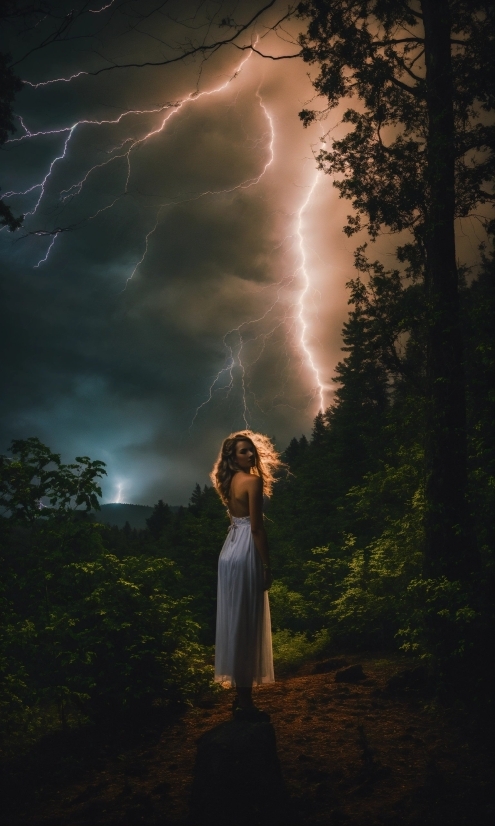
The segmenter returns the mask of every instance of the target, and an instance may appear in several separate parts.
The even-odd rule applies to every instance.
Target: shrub
[[[52,611],[50,622],[41,634],[47,650],[51,655],[52,692],[59,695],[65,693],[80,702],[91,716],[110,711],[117,712],[140,705],[148,705],[157,699],[167,704],[187,701],[211,681],[211,667],[206,665],[203,647],[197,642],[198,628],[189,611],[187,598],[174,598],[169,595],[170,582],[178,575],[176,567],[170,560],[144,557],[127,557],[121,559],[104,552],[96,561],[69,564],[64,571],[68,600]],[[70,600],[70,594],[79,594],[78,598]]]
[[[311,639],[307,633],[301,632],[292,632],[286,628],[275,632],[272,637],[273,645],[274,666],[276,673],[282,674],[297,668],[305,662],[314,658],[323,653],[328,647],[330,643],[330,637],[328,631],[324,629],[314,634]]]

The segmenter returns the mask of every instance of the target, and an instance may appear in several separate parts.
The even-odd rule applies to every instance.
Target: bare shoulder
[[[252,474],[249,475],[246,475],[246,479],[245,483],[247,489],[254,491],[252,492],[257,492],[263,488],[263,481],[259,476]]]
[[[256,493],[262,490],[263,485],[262,480],[259,476],[252,474],[238,473],[233,477],[232,484],[232,489],[236,491],[238,494],[245,492]]]

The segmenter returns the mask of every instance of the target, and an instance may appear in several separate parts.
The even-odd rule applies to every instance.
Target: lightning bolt
[[[301,331],[300,336],[300,346],[306,356],[307,362],[314,376],[318,390],[319,402],[319,412],[323,411],[324,407],[324,387],[321,380],[319,371],[315,364],[307,339],[308,326],[305,316],[305,301],[311,286],[310,276],[308,271],[307,256],[304,238],[303,225],[303,217],[305,212],[308,207],[316,188],[319,179],[317,171],[309,190],[307,197],[300,207],[297,217],[297,229],[296,231],[299,242],[300,258],[301,262],[300,271],[303,287],[299,299],[299,309],[298,316]]]
[[[115,0],[111,0],[111,2],[110,2],[98,9],[88,9],[89,14],[90,13],[97,14],[102,12],[106,10],[112,6],[114,4]]]
[[[248,414],[249,414],[246,391],[246,369],[241,356],[244,343],[242,332],[248,327],[259,323],[268,317],[275,307],[280,303],[279,292],[284,284],[278,283],[279,290],[274,301],[260,317],[245,321],[225,333],[222,340],[224,347],[227,351],[226,366],[221,368],[214,377],[209,389],[207,398],[197,407],[189,428],[191,430],[201,410],[209,404],[217,391],[227,390],[226,397],[227,399],[235,385],[234,367],[240,369],[241,380],[242,416],[245,427],[249,428]],[[283,322],[279,322],[270,332],[261,334],[263,341],[262,349],[257,358],[250,366],[258,361],[264,348],[266,341]],[[228,375],[229,381],[227,385],[217,387],[224,373]],[[228,344],[229,340],[233,335],[236,340],[234,344]]]
[[[53,248],[56,241],[59,236],[60,233],[56,233],[58,234],[54,234],[52,239],[51,240],[47,250],[45,256],[38,261],[34,266],[34,268],[39,268],[41,264],[45,263],[48,259],[50,253]]]
[[[304,215],[309,206],[317,186],[319,178],[316,172],[307,194],[296,214],[295,229],[294,236],[297,240],[297,250],[300,263],[294,275],[284,276],[276,285],[276,297],[270,305],[259,317],[247,320],[226,332],[223,337],[223,345],[227,352],[226,365],[217,372],[209,386],[206,399],[196,408],[189,430],[193,427],[199,414],[213,399],[216,392],[226,391],[225,398],[228,398],[235,385],[234,370],[237,366],[240,375],[241,415],[245,427],[250,428],[247,394],[247,373],[260,359],[269,338],[282,326],[288,325],[287,332],[295,334],[307,365],[314,378],[315,386],[310,396],[310,402],[316,397],[319,402],[318,411],[324,411],[324,396],[325,388],[308,342],[308,324],[305,313],[308,294],[312,289],[304,233]],[[262,322],[282,303],[281,294],[282,289],[293,286],[294,281],[299,281],[301,286],[293,292],[299,293],[290,306],[268,331],[258,334],[254,340],[262,340],[262,346],[256,358],[247,365],[243,360],[242,355],[245,342],[244,333],[246,329]],[[237,337],[235,344],[229,344],[229,339],[233,336]],[[228,377],[228,384],[221,384],[223,376]],[[255,398],[256,403],[260,410],[264,411]],[[273,152],[274,132],[271,146]],[[273,120],[269,120],[273,130]]]

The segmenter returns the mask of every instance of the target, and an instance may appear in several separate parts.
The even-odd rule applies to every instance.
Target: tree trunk
[[[472,566],[471,542],[468,522],[466,412],[465,386],[454,229],[455,196],[454,141],[454,118],[450,36],[451,32],[449,0],[421,0],[425,34],[426,89],[428,116],[427,179],[427,215],[425,229],[426,269],[426,286],[428,313],[427,338],[427,406],[425,448],[425,484],[426,502],[425,525],[425,575],[436,576],[444,574],[451,578],[463,577]]]

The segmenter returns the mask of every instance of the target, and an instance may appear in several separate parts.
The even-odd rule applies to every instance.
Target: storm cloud
[[[35,132],[52,132],[7,143],[2,156],[1,189],[22,192],[47,178],[38,210],[24,222],[27,230],[74,227],[56,237],[1,233],[3,370],[0,444],[5,451],[11,439],[36,435],[68,460],[81,453],[108,462],[103,501],[122,501],[151,504],[160,497],[174,504],[187,501],[195,482],[205,483],[222,437],[245,424],[274,436],[282,449],[295,434],[308,433],[319,406],[319,380],[326,405],[331,402],[332,376],[340,356],[341,328],[347,311],[345,283],[351,278],[354,242],[341,233],[349,207],[339,199],[330,179],[317,171],[314,157],[324,128],[320,124],[304,131],[297,114],[314,94],[302,60],[270,61],[226,48],[200,67],[199,61],[152,69],[123,70],[36,88],[24,87],[15,104],[22,121],[13,139]],[[166,48],[155,39],[172,42],[181,27],[165,15],[157,15],[136,31],[120,33],[118,21],[100,35],[99,51],[117,62],[158,58]],[[56,45],[25,60],[18,73],[35,83],[103,65],[85,40]],[[42,192],[39,186],[27,194],[8,197],[13,210],[32,211]],[[272,36],[263,41],[264,52],[290,48]],[[236,17],[246,17],[253,3],[237,5]],[[340,113],[333,113],[325,129],[338,122]],[[72,133],[61,131],[83,120]]]

